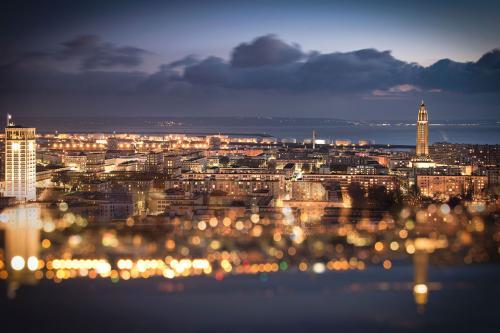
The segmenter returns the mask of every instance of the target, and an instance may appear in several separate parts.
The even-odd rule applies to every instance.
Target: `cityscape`
[[[463,80],[451,67],[437,74],[425,72],[442,66],[442,60],[421,67],[422,59],[403,63],[388,53],[365,49],[353,57],[347,53],[305,53],[297,43],[286,44],[272,33],[235,47],[228,62],[211,56],[199,61],[190,56],[160,67],[160,71],[143,78],[135,92],[109,90],[108,83],[120,89],[133,73],[114,71],[114,65],[131,68],[144,64],[138,58],[158,55],[138,48],[101,42],[88,36],[63,43],[61,54],[34,53],[13,62],[3,59],[0,68],[0,111],[5,117],[5,131],[0,137],[0,328],[5,332],[364,332],[459,332],[495,330],[500,309],[500,152],[498,88],[489,88],[500,80],[500,49],[494,49],[475,62],[460,62],[468,72]],[[267,113],[267,106],[287,97],[300,107],[323,108],[302,94],[322,98],[324,88],[346,100],[355,98],[399,112],[377,115],[350,114],[293,113]],[[370,67],[379,57],[390,57],[379,70],[366,71],[358,82],[349,82],[356,61]],[[143,91],[161,83],[167,110],[176,106],[180,113],[157,113],[152,104],[157,92]],[[181,13],[188,7],[203,22],[199,6],[153,2],[155,7]],[[301,2],[292,2],[291,23],[311,9]],[[222,113],[210,113],[215,104],[203,94],[215,94]],[[343,82],[323,82],[331,69]],[[116,108],[120,99],[122,113],[101,111],[100,106]],[[450,141],[445,129],[451,127],[459,141]],[[20,40],[15,43],[37,44],[19,32]],[[207,111],[203,114],[183,110],[186,105]],[[126,112],[140,100],[145,109]],[[241,109],[229,115],[223,110],[241,104]],[[386,75],[392,76],[389,85],[379,86]],[[61,61],[57,73],[47,65]],[[332,64],[345,61],[346,72]],[[135,2],[125,1],[127,8],[139,8]],[[65,6],[60,11],[78,21]],[[76,9],[93,8],[90,4],[78,4]],[[345,110],[361,104],[353,99]],[[469,112],[472,101],[477,104],[477,112]],[[230,8],[227,2],[213,2],[226,9]],[[8,9],[20,16],[15,4]],[[388,62],[401,66],[394,72]],[[410,83],[397,82],[398,74]],[[463,106],[457,107],[453,98],[460,99]],[[370,89],[356,91],[350,85]],[[451,77],[456,83],[442,83]],[[88,115],[80,110],[87,105]]]

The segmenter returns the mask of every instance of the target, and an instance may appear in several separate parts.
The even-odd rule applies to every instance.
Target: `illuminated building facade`
[[[428,133],[428,116],[427,109],[423,101],[422,102],[419,109],[417,123],[416,153],[414,157],[411,162],[411,165],[416,168],[428,168],[433,167],[436,165],[429,156]]]
[[[419,109],[418,115],[417,128],[416,154],[417,157],[423,156],[427,156],[429,154],[428,141],[428,116],[426,107],[423,101],[422,102]]]
[[[418,175],[416,183],[423,196],[432,197],[440,197],[447,198],[451,196],[458,196],[463,195],[469,192],[474,196],[481,195],[482,191],[487,187],[488,179],[486,176],[475,176],[453,175]]]
[[[105,153],[101,152],[83,152],[75,153],[71,152],[67,153],[63,156],[63,165],[73,168],[77,171],[82,172],[87,172],[94,173],[103,172],[105,168]]]
[[[16,126],[12,121],[10,115],[8,115],[8,122],[5,131],[5,190],[4,195],[14,197],[18,200],[23,201],[31,201],[36,200],[36,149],[35,128],[25,128],[21,126]]]
[[[181,174],[181,160],[179,156],[177,155],[165,155],[164,158],[164,170],[167,175],[172,178],[179,177]]]

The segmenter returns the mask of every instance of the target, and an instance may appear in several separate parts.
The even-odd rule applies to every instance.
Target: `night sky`
[[[153,116],[263,116],[320,117],[367,120],[380,119],[414,119],[421,98],[427,102],[432,119],[484,119],[499,120],[500,116],[500,1],[292,1],[37,1],[3,1],[0,16],[0,112],[26,116],[94,115]]]

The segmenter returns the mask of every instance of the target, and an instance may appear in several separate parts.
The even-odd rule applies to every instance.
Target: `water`
[[[2,332],[25,332],[38,331],[42,327],[49,332],[120,332],[377,332],[467,332],[498,331],[500,307],[500,265],[430,267],[429,272],[430,287],[428,303],[420,310],[415,304],[410,287],[413,277],[412,265],[403,264],[388,271],[373,266],[364,271],[329,272],[318,275],[289,271],[262,276],[230,276],[219,282],[212,278],[196,277],[170,281],[156,278],[125,281],[114,284],[109,280],[92,280],[74,279],[55,284],[49,281],[41,281],[35,286],[22,286],[14,300],[5,298],[5,283],[0,283],[0,306]]]
[[[43,133],[58,131],[63,132],[105,132],[170,133],[216,134],[218,133],[235,134],[269,135],[278,138],[295,138],[299,140],[311,137],[314,129],[317,133],[317,137],[325,139],[349,139],[355,142],[361,139],[369,139],[381,144],[389,143],[394,144],[415,145],[416,127],[410,124],[394,123],[385,126],[380,123],[372,122],[357,123],[348,121],[325,119],[253,118],[185,118],[131,117],[113,118],[109,117],[67,118],[63,117],[55,118],[40,117],[36,118],[25,118],[19,117],[19,122],[25,126],[33,126]],[[484,122],[451,123],[447,122],[437,125],[430,125],[429,136],[430,142],[442,142],[488,144],[500,143],[500,126],[496,121]]]

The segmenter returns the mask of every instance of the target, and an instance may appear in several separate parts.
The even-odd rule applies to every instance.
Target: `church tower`
[[[435,167],[436,164],[433,162],[429,155],[428,128],[428,116],[427,109],[423,101],[422,101],[419,108],[417,123],[416,150],[416,154],[411,160],[410,166],[416,168],[426,168]]]
[[[428,156],[429,152],[428,145],[428,118],[427,109],[423,101],[422,102],[419,109],[418,115],[417,128],[416,154],[417,157]]]

